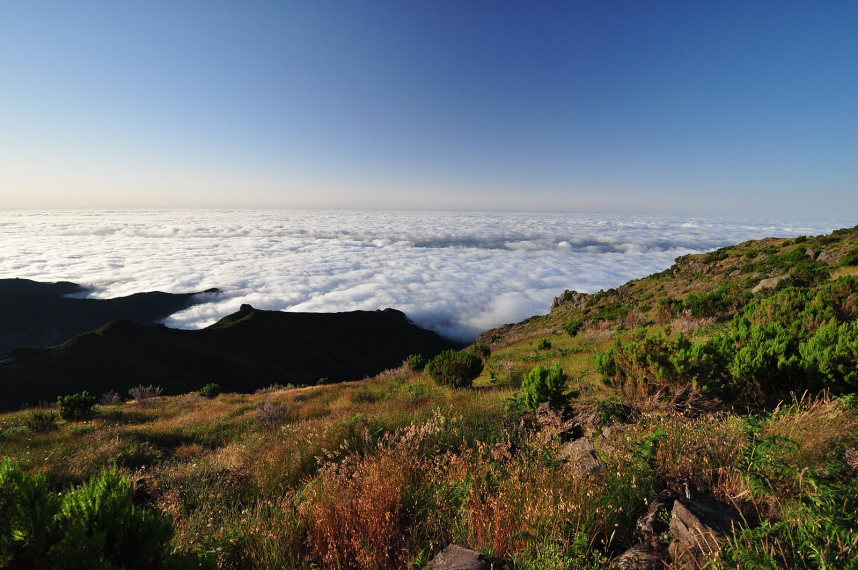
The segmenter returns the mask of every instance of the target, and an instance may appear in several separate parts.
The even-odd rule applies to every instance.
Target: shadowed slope
[[[171,394],[192,391],[209,382],[217,382],[229,391],[249,391],[275,383],[313,383],[324,377],[335,381],[354,380],[400,364],[411,353],[435,354],[451,345],[435,333],[415,326],[400,312],[392,309],[338,313],[292,313],[256,310],[246,305],[241,310],[202,330],[178,330],[159,325],[142,325],[127,321],[114,321],[95,331],[80,335],[57,347],[17,349],[5,360],[0,361],[0,406],[8,408],[23,403],[54,399],[58,395],[86,389],[97,394],[110,390],[122,392],[140,383],[160,385]]]

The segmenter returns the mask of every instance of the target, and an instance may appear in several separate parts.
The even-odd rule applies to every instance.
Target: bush
[[[564,326],[563,325],[563,329],[569,336],[574,338],[580,331],[584,324],[582,320],[577,320],[569,323]]]
[[[287,422],[289,417],[289,413],[288,406],[282,402],[274,402],[270,400],[266,400],[256,411],[255,418],[256,424],[263,429],[272,429]]]
[[[160,395],[162,391],[162,387],[153,385],[145,386],[141,384],[128,390],[129,395],[136,401],[144,406],[148,404],[148,401]]]
[[[409,368],[414,371],[422,371],[425,367],[427,363],[427,359],[421,354],[411,354],[406,358],[406,363]]]
[[[596,413],[599,415],[598,424],[602,426],[608,426],[618,422],[621,423],[627,423],[631,418],[632,412],[629,407],[616,402],[609,398],[598,401],[596,405]]]
[[[517,398],[525,408],[534,409],[544,402],[562,402],[564,398],[564,389],[568,378],[558,363],[548,370],[541,366],[535,366],[524,378]]]
[[[491,354],[491,348],[489,344],[485,343],[475,343],[471,348],[470,352],[475,356],[479,358],[484,361],[488,359]]]
[[[33,411],[25,414],[24,419],[25,424],[32,432],[39,433],[45,433],[59,429],[57,423],[57,416],[54,412],[50,411],[45,412],[41,411]]]
[[[203,397],[211,399],[215,398],[222,393],[222,388],[219,384],[215,383],[208,383],[198,390],[198,394]]]
[[[57,402],[59,409],[60,416],[65,420],[70,421],[90,420],[95,414],[96,397],[92,395],[86,390],[80,393],[58,397]]]
[[[169,557],[169,541],[173,533],[170,518],[134,506],[133,493],[130,481],[113,470],[105,471],[82,485],[60,496],[50,489],[43,474],[32,477],[25,474],[16,462],[8,459],[0,463],[0,565],[13,568],[53,568],[146,569],[163,567]]]
[[[545,338],[541,338],[537,343],[537,349],[540,350],[547,350],[551,349],[552,345],[549,339]]]
[[[470,387],[474,379],[479,376],[483,369],[483,362],[472,354],[449,349],[436,356],[426,367],[427,374],[434,380],[440,384],[458,388]]]
[[[115,391],[108,391],[102,395],[100,402],[103,405],[114,405],[119,404],[123,401],[119,394]]]

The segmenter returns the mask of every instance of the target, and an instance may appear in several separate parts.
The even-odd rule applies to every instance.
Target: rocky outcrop
[[[575,424],[571,420],[567,418],[567,409],[550,402],[544,402],[539,405],[535,411],[535,418],[542,434],[548,438],[560,437],[563,441],[574,437]]]
[[[561,306],[569,306],[578,309],[583,309],[586,305],[588,298],[590,295],[586,293],[582,293],[572,290],[565,290],[562,294],[554,298],[552,305],[552,310],[560,307]]]
[[[742,525],[739,513],[736,509],[707,496],[692,492],[692,498],[679,498],[674,503],[669,526],[673,539],[669,547],[670,556],[680,568],[694,569],[703,568],[720,548],[727,535]]]
[[[490,570],[490,566],[488,562],[482,554],[476,551],[450,544],[435,556],[428,564],[431,570]]]
[[[676,568],[688,570],[697,570],[705,567],[720,549],[728,534],[741,525],[739,513],[732,507],[690,489],[684,498],[666,489],[654,498],[646,512],[637,521],[635,532],[638,543],[614,559],[612,565],[615,570],[651,570],[667,568]]]
[[[783,280],[791,276],[789,274],[782,275],[761,280],[756,286],[752,288],[751,292],[756,294],[763,291],[773,289]]]

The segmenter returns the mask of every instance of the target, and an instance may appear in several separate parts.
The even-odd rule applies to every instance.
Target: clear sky
[[[76,1],[4,0],[0,10],[0,207],[336,207],[691,212],[858,216],[858,2],[839,2],[440,1]]]

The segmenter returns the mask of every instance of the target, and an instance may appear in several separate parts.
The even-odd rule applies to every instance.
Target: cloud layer
[[[152,290],[187,292],[217,287],[223,292],[167,319],[166,325],[190,329],[205,326],[249,303],[258,308],[295,311],[340,311],[394,307],[404,311],[417,324],[457,339],[470,340],[481,330],[548,311],[553,297],[565,289],[592,292],[667,268],[677,256],[771,235],[786,236],[823,233],[855,222],[830,220],[788,221],[533,213],[486,213],[272,210],[268,211],[140,211],[55,212],[0,211],[0,277],[24,277],[43,281],[68,280],[93,288],[92,297],[111,297]]]

